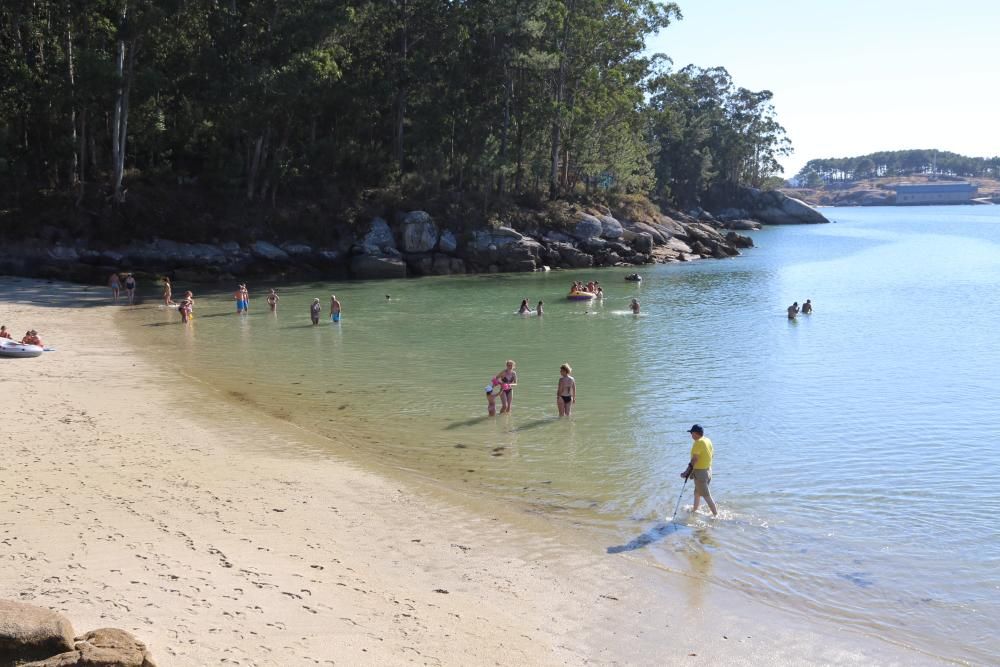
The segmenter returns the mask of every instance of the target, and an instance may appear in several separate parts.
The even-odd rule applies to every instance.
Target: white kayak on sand
[[[39,346],[20,343],[12,340],[0,338],[0,357],[26,358],[31,357],[38,357],[44,352],[43,347]]]

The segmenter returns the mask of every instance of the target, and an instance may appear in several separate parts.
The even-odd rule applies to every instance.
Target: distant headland
[[[936,205],[947,204],[1000,204],[1000,158],[969,157],[950,152],[927,149],[897,151],[884,151],[861,156],[810,160],[782,191],[786,194],[816,206]]]

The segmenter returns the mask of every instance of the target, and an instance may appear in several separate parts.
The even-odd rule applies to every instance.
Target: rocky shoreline
[[[301,240],[209,243],[188,243],[171,240],[134,241],[126,245],[91,244],[84,241],[48,243],[38,239],[4,244],[0,251],[0,273],[89,283],[105,281],[111,271],[130,270],[140,277],[169,275],[177,282],[211,282],[245,276],[297,279],[333,277],[365,280],[470,273],[524,272],[562,268],[626,266],[737,256],[754,241],[737,231],[758,229],[761,224],[820,223],[828,221],[808,205],[781,194],[746,189],[736,198],[737,206],[713,214],[700,210],[627,216],[602,207],[581,207],[573,210],[571,220],[525,222],[461,230],[439,225],[429,213],[419,210],[393,213],[389,218],[374,217],[361,233],[351,234],[332,247],[317,247]]]

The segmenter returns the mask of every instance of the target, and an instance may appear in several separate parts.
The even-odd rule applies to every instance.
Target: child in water
[[[560,417],[565,416],[569,417],[576,400],[576,385],[575,380],[571,374],[572,370],[569,364],[564,363],[560,367],[560,378],[557,385],[557,404],[558,412]]]
[[[637,300],[633,298],[629,306],[633,314],[638,315],[640,312],[640,305]]]
[[[495,390],[498,385],[497,380],[494,378],[490,385],[485,388],[487,402],[488,416],[496,416],[496,411]]]
[[[318,325],[319,323],[322,307],[319,298],[314,298],[314,299],[310,307],[310,312],[311,320],[313,325]]]
[[[267,297],[267,302],[272,312],[276,312],[277,305],[279,300],[279,298],[274,288],[272,288],[269,295]]]

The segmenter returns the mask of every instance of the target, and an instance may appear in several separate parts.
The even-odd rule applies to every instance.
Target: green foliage
[[[658,195],[684,206],[698,204],[706,193],[714,193],[722,199],[731,194],[737,186],[761,187],[782,170],[777,160],[791,151],[783,126],[776,122],[771,91],[756,92],[735,86],[728,72],[722,67],[703,69],[690,65],[676,72],[665,71],[652,78],[650,85],[652,95],[650,109],[651,140],[658,149],[656,165],[656,182]]]
[[[476,210],[484,218],[516,201],[542,203],[547,195],[651,193],[685,202],[697,200],[714,187],[760,183],[777,171],[776,157],[787,151],[783,130],[774,120],[769,93],[736,88],[723,68],[659,72],[660,59],[645,55],[645,39],[682,17],[676,4],[649,0],[197,0],[72,0],[11,0],[0,7],[0,154],[4,204],[16,207],[41,190],[98,201],[115,188],[113,171],[124,172],[126,186],[165,184],[251,207],[279,209],[286,202],[319,202],[363,215],[369,192],[381,190],[403,200],[436,201],[457,217]],[[123,165],[113,163],[113,128],[119,113],[127,130]]]

